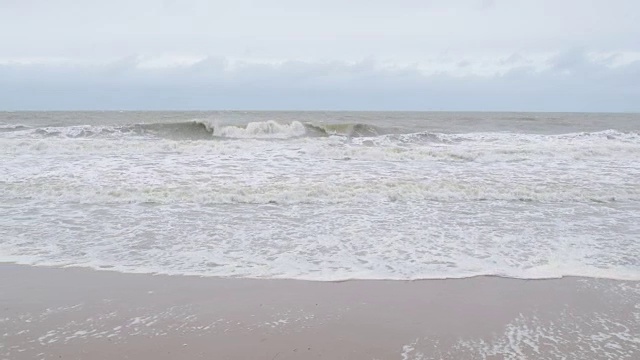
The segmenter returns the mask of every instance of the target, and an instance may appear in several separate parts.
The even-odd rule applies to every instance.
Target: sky
[[[317,1],[291,0],[156,0],[109,0],[0,0],[0,110],[193,110],[222,109],[255,110],[395,110],[460,111],[563,111],[640,112],[640,0],[330,0]]]

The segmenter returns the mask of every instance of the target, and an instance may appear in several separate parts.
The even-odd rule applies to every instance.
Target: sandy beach
[[[640,352],[640,286],[633,282],[568,277],[554,280],[523,280],[494,277],[443,280],[314,282],[291,280],[260,280],[130,274],[74,268],[47,268],[2,264],[0,270],[0,359],[28,359],[387,359],[538,359],[542,358],[595,359],[639,359]]]

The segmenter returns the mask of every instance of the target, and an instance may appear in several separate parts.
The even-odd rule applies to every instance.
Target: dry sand
[[[548,280],[522,280],[491,277],[446,280],[313,282],[290,280],[256,280],[129,274],[73,268],[60,269],[0,264],[0,359],[317,359],[552,359],[564,357],[570,359],[640,359],[640,284],[636,282],[575,278]]]

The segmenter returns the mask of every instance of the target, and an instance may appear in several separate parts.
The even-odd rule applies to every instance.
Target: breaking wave
[[[274,120],[254,122],[238,125],[227,125],[209,120],[194,120],[185,122],[136,124],[115,126],[104,125],[100,126],[81,125],[61,127],[51,126],[32,128],[20,125],[14,125],[0,126],[0,132],[12,132],[16,136],[54,137],[77,138],[133,136],[150,136],[178,140],[235,139],[284,139],[304,137],[320,137],[335,136],[358,137],[369,137],[393,133],[396,129],[385,129],[371,125],[358,123],[348,124],[317,124],[294,121],[283,123]]]
[[[384,129],[371,125],[358,123],[348,124],[322,124],[304,123],[300,121],[293,121],[286,123],[281,123],[273,120],[247,123],[242,125],[225,125],[209,120],[195,120],[185,123],[143,125],[143,129],[154,133],[159,136],[168,135],[167,130],[174,130],[171,135],[178,136],[182,135],[187,138],[202,138],[202,136],[210,138],[249,139],[285,139],[303,137],[324,137],[328,136],[369,137],[390,133],[393,129]]]
[[[272,120],[271,121],[255,122],[251,122],[244,126],[211,126],[205,122],[205,129],[211,132],[213,136],[224,138],[236,138],[240,139],[245,138],[290,138],[303,136],[307,133],[306,128],[302,123],[296,121],[286,124],[282,124]]]
[[[303,138],[316,138],[336,136],[371,141],[370,145],[378,145],[392,143],[437,143],[452,144],[464,142],[480,142],[489,143],[516,142],[534,145],[542,142],[559,141],[612,140],[635,143],[640,142],[640,132],[625,132],[611,129],[602,131],[559,134],[551,135],[503,132],[451,133],[432,132],[428,131],[410,132],[405,129],[375,126],[370,124],[358,123],[335,124],[294,121],[283,123],[272,120],[253,122],[238,125],[220,124],[216,121],[196,119],[184,122],[162,123],[146,123],[122,125],[87,125],[30,127],[18,124],[8,125],[0,124],[0,133],[5,138],[99,138],[114,139],[131,137],[138,138],[155,138],[182,141],[241,139],[281,140]]]
[[[425,131],[413,132],[398,128],[377,126],[363,123],[318,123],[294,121],[284,123],[273,120],[251,122],[244,124],[221,124],[215,120],[195,119],[191,121],[163,123],[146,123],[119,125],[84,125],[31,127],[19,124],[0,124],[0,132],[3,138],[101,138],[105,139],[134,138],[154,138],[183,141],[238,139],[284,140],[288,139],[334,137],[361,139],[374,146],[392,143],[435,143],[452,144],[465,142],[502,143],[511,143],[515,142],[533,145],[552,142],[613,140],[629,143],[640,143],[640,133],[619,131],[612,129],[603,131],[559,134],[551,135],[503,132],[447,133]]]

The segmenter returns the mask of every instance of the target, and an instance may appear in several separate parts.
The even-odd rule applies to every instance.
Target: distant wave
[[[636,132],[625,132],[612,129],[602,131],[559,134],[554,135],[502,132],[443,133],[426,131],[412,132],[397,128],[376,126],[362,123],[353,123],[337,124],[294,121],[283,123],[272,120],[233,125],[223,124],[210,120],[195,119],[190,121],[167,123],[146,123],[122,125],[96,125],[52,126],[34,128],[19,124],[0,124],[1,137],[20,138],[101,138],[148,137],[176,140],[270,139],[279,140],[336,136],[350,138],[364,138],[371,139],[373,145],[392,142],[397,143],[434,143],[485,142],[497,143],[506,142],[517,142],[529,144],[553,141],[616,140],[624,142],[640,142],[640,134]]]
[[[391,133],[393,129],[385,129],[371,125],[358,123],[336,124],[321,124],[305,123],[298,121],[294,121],[287,123],[280,123],[272,120],[259,122],[253,122],[243,125],[221,125],[215,122],[207,120],[193,120],[191,124],[201,125],[209,133],[215,137],[226,138],[235,138],[239,139],[248,138],[268,138],[283,139],[301,137],[321,137],[335,135],[353,137],[366,137],[377,136],[382,134]]]
[[[398,130],[381,128],[371,125],[358,123],[348,124],[316,124],[297,121],[282,123],[273,120],[249,123],[240,125],[225,125],[209,120],[195,120],[185,122],[136,124],[112,126],[104,125],[99,126],[79,125],[63,127],[55,126],[32,128],[20,125],[0,125],[0,132],[15,132],[14,136],[29,135],[40,137],[56,137],[77,138],[131,136],[150,136],[178,140],[237,139],[284,139],[304,137],[324,137],[328,136],[367,137],[393,133]]]
[[[8,124],[0,123],[0,133],[5,132],[9,132],[25,130],[29,129],[29,127],[21,124]]]

